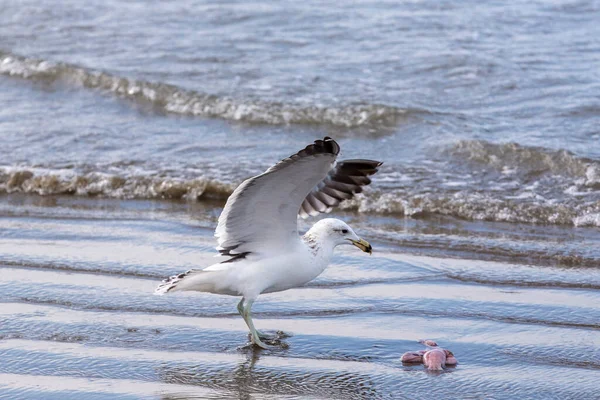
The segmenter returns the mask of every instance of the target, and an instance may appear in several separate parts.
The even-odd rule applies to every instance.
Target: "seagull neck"
[[[302,238],[304,242],[311,251],[314,256],[318,258],[322,259],[328,263],[333,254],[333,251],[336,246],[336,244],[328,235],[324,234],[317,229],[313,228],[306,233]]]

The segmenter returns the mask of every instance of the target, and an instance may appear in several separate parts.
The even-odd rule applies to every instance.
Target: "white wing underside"
[[[331,154],[319,154],[291,162],[286,160],[259,176],[246,180],[236,189],[229,199],[219,219],[215,234],[218,239],[218,250],[223,251],[231,248],[230,254],[240,254],[246,252],[260,253],[272,249],[285,249],[294,239],[298,240],[297,217],[301,203],[314,186],[320,182],[333,166],[336,157]]]
[[[370,183],[368,176],[376,172],[380,162],[368,160],[353,160],[342,162],[335,168],[339,145],[333,140],[327,137],[323,140],[319,140],[297,153],[281,161],[262,174],[244,181],[229,198],[219,219],[215,234],[218,239],[218,249],[222,254],[233,255],[279,251],[284,251],[299,240],[297,224],[298,213],[304,217],[330,211],[331,207],[361,191],[361,186]]]

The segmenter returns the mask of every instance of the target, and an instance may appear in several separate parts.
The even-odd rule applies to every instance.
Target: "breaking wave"
[[[460,140],[447,151],[453,157],[506,172],[513,171],[522,174],[536,175],[549,172],[564,175],[586,178],[588,186],[598,185],[600,188],[600,169],[598,164],[590,160],[580,158],[565,150],[552,150],[536,147],[523,146],[516,143],[493,143],[482,140]]]
[[[413,180],[414,184],[388,190],[373,191],[345,203],[343,207],[360,212],[384,213],[416,218],[422,218],[431,215],[444,215],[461,219],[519,223],[572,225],[577,226],[600,226],[600,162],[579,157],[567,151],[524,146],[514,143],[492,143],[481,140],[462,140],[446,148],[444,152],[449,158],[443,167],[431,176],[425,176],[424,185],[419,184],[420,176]]]
[[[311,125],[326,125],[344,128],[359,128],[363,127],[376,129],[395,126],[412,113],[419,113],[419,111],[374,104],[358,104],[342,106],[305,106],[217,96],[184,89],[170,84],[134,80],[63,63],[22,57],[0,51],[0,74],[28,80],[41,81],[48,83],[62,82],[73,86],[99,90],[137,102],[147,103],[164,112],[176,114],[207,117],[261,124],[284,125],[294,124]]]
[[[470,192],[423,194],[417,194],[396,190],[389,191],[371,190],[341,204],[341,209],[363,213],[391,214],[405,217],[422,218],[433,215],[444,215],[461,219],[542,224],[555,224],[581,226],[600,226],[600,201],[577,204],[557,204],[550,201],[526,202],[492,197],[492,195]],[[77,173],[71,170],[49,170],[32,168],[0,167],[0,193],[13,193],[18,192],[42,195],[60,195],[95,196],[129,199],[181,199],[193,201],[208,199],[225,200],[235,188],[235,184],[204,178],[190,179],[129,174],[110,174],[101,172]]]
[[[344,203],[342,207],[347,210],[354,210],[361,213],[373,213],[394,214],[407,217],[422,218],[433,215],[444,215],[461,219],[519,223],[572,225],[577,226],[600,226],[600,201],[581,204],[557,204],[552,201],[526,202],[520,202],[507,199],[495,198],[488,194],[472,193],[463,193],[421,194],[413,195],[395,191],[387,193],[376,192],[360,196],[353,200]]]
[[[515,144],[497,144],[474,140],[459,142],[445,150],[452,156],[450,163],[427,169],[415,169],[409,166],[397,165],[381,171],[372,186],[352,200],[342,203],[341,208],[351,212],[385,214],[414,218],[426,218],[437,214],[460,219],[518,223],[600,227],[600,165],[598,161],[580,158],[568,152],[526,147]],[[0,193],[22,192],[43,195],[61,194],[131,199],[183,199],[193,201],[207,199],[225,200],[233,191],[239,182],[221,177],[210,178],[185,170],[175,173],[171,168],[147,171],[141,168],[130,169],[113,165],[108,167],[92,166],[75,169],[0,166]],[[463,170],[464,163],[470,164]]]
[[[189,200],[208,199],[226,199],[235,188],[230,184],[204,178],[190,179],[154,177],[144,175],[123,175],[94,172],[79,174],[71,170],[47,170],[32,168],[22,168],[2,167],[0,171],[0,193],[11,193],[18,192],[42,195],[56,195],[63,194],[85,196],[98,196],[114,198],[136,199],[185,199]]]

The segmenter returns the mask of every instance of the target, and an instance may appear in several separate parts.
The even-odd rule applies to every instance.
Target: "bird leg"
[[[261,341],[259,333],[255,328],[253,322],[251,314],[251,308],[254,301],[252,300],[248,300],[244,308],[241,301],[238,305],[238,312],[242,307],[242,311],[241,313],[247,325],[250,330],[252,343],[264,349],[268,349],[268,346]]]
[[[243,296],[242,298],[238,304],[237,307],[238,313],[245,319],[243,312],[244,314],[244,307],[243,302],[244,304],[245,299]]]
[[[251,329],[246,317],[244,313],[244,304],[245,298],[242,297],[240,301],[237,306],[237,310],[244,320],[249,328]],[[266,339],[270,338],[270,336],[266,334],[265,334],[259,330],[255,329],[260,339]]]

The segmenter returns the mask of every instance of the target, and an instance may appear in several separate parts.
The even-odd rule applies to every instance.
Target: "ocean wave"
[[[454,217],[460,219],[518,223],[587,226],[600,226],[600,201],[585,203],[557,203],[553,201],[520,201],[493,197],[492,194],[469,192],[424,194],[412,194],[399,191],[385,192],[376,192],[360,195],[353,199],[342,204],[342,208],[356,211],[360,213],[369,213],[392,214],[406,217],[421,218],[433,215],[442,215]]]
[[[104,197],[130,199],[156,199],[154,198],[196,200],[201,198],[206,199],[226,199],[232,192],[234,188],[231,184],[204,178],[188,179],[156,177],[146,175],[118,174],[111,174],[100,172],[94,172],[79,174],[72,170],[50,170],[34,168],[0,167],[0,193],[11,193],[18,192],[42,195],[59,195],[100,196]]]
[[[0,74],[28,80],[41,81],[49,83],[62,82],[73,86],[99,90],[134,101],[149,104],[153,107],[168,113],[216,118],[260,124],[283,125],[297,124],[306,125],[322,125],[345,128],[364,128],[379,129],[393,127],[412,114],[416,114],[423,111],[406,109],[376,104],[353,104],[342,106],[307,106],[225,97],[188,90],[169,84],[130,79],[63,63],[23,57],[0,51]]]
[[[503,222],[584,226],[600,226],[600,200],[560,202],[535,198],[503,198],[501,193],[472,191],[420,193],[397,189],[391,190],[372,188],[341,204],[341,209],[361,213],[389,214],[403,217],[424,218],[433,215],[444,215],[461,219]],[[209,199],[225,200],[234,190],[238,182],[234,183],[202,177],[194,178],[165,177],[163,173],[133,172],[126,171],[114,173],[94,171],[82,173],[71,169],[46,169],[30,167],[0,167],[0,193],[28,193],[40,195],[60,195],[95,196],[128,199],[169,199],[195,201]]]
[[[586,186],[600,185],[600,165],[596,162],[578,157],[572,153],[565,150],[554,150],[537,147],[522,146],[516,143],[493,143],[482,140],[461,140],[447,149],[447,153],[456,159],[474,163],[496,169],[504,173],[511,172],[536,176],[543,173],[553,173],[565,176],[586,178]]]

